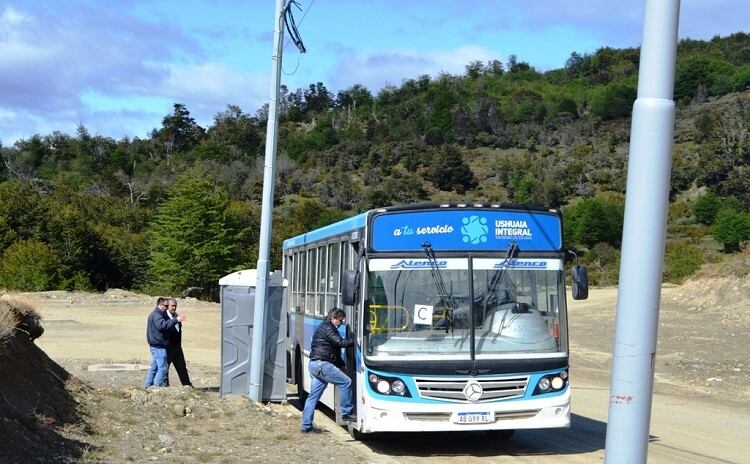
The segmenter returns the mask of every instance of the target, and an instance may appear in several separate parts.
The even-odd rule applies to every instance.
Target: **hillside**
[[[564,209],[566,247],[575,249],[589,267],[594,284],[609,285],[617,283],[631,107],[636,94],[639,50],[603,48],[591,54],[572,53],[564,68],[542,72],[512,55],[507,62],[467,63],[465,75],[418,76],[374,93],[359,85],[333,93],[320,81],[304,89],[283,89],[273,232],[272,267],[280,267],[280,243],[285,238],[372,207],[426,201],[469,200],[537,204]],[[0,150],[0,288],[35,291],[49,289],[105,290],[109,288],[143,289],[151,293],[176,294],[192,286],[206,298],[216,298],[218,278],[235,269],[256,267],[266,118],[267,110],[251,115],[230,104],[207,129],[198,125],[184,105],[177,103],[149,138],[113,140],[79,127],[75,136],[59,133],[37,135]],[[706,41],[680,41],[675,81],[676,127],[664,281],[679,283],[706,263],[719,261],[739,251],[750,236],[750,41],[750,34],[739,33]]]

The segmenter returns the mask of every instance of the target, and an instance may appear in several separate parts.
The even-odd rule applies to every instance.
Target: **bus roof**
[[[302,245],[319,240],[344,234],[361,228],[365,226],[368,212],[365,212],[350,218],[342,220],[300,235],[284,240],[283,245],[283,249],[287,249]]]

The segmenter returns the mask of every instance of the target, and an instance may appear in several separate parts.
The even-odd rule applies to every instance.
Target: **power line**
[[[289,35],[290,39],[295,45],[301,53],[306,53],[306,49],[297,28],[293,13],[292,6],[296,6],[301,12],[302,10],[298,0],[289,0],[284,9],[282,14],[284,18],[284,22]],[[307,10],[303,12],[303,15],[300,21],[300,24],[315,1],[313,0]]]

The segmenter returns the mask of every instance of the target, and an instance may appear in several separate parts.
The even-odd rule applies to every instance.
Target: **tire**
[[[354,427],[354,424],[350,422],[347,426],[349,434],[353,440],[360,441],[365,441],[368,435],[364,434]]]
[[[303,407],[308,395],[304,388],[303,374],[301,354],[300,350],[298,349],[295,356],[295,380],[297,388],[297,394],[301,407]]]

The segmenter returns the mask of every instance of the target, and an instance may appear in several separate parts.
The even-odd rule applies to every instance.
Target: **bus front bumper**
[[[562,394],[548,398],[507,402],[496,402],[472,404],[441,404],[437,405],[416,403],[385,401],[368,398],[368,402],[360,413],[360,420],[356,427],[363,433],[384,432],[450,431],[465,431],[570,427],[570,389]],[[461,423],[460,415],[477,417],[482,416],[490,422]]]

